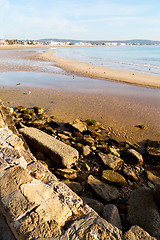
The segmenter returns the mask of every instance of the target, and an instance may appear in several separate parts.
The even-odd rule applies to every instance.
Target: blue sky
[[[52,38],[63,38],[87,40],[117,40],[140,39],[160,40],[160,0],[114,0],[0,0],[0,39],[29,39]]]

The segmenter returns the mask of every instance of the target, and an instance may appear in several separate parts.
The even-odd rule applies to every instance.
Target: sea
[[[107,46],[101,46],[103,47],[97,46],[99,47],[76,47],[58,48],[54,48],[56,56],[80,61],[92,64],[98,66],[102,66],[114,69],[130,71],[142,73],[153,75],[160,75],[160,46],[113,46],[115,47]]]

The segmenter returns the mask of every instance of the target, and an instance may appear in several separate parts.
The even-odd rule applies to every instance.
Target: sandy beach
[[[41,60],[54,62],[57,66],[73,74],[79,74],[85,76],[103,80],[120,82],[134,85],[139,86],[154,88],[156,88],[160,89],[160,76],[149,75],[140,73],[124,71],[120,70],[115,70],[104,67],[99,66],[95,66],[87,63],[82,62],[69,59],[61,58],[62,57],[57,57],[53,55],[53,51],[46,51],[46,52],[38,54],[32,58]]]
[[[16,87],[17,79],[14,87],[0,85],[0,97],[6,106],[15,107],[22,105],[28,107],[39,106],[43,108],[48,115],[55,116],[55,120],[61,122],[67,122],[72,121],[78,118],[82,120],[90,119],[94,119],[98,121],[111,133],[111,137],[121,141],[128,140],[132,142],[140,142],[146,139],[159,140],[160,138],[160,110],[158,89],[147,89],[147,93],[144,94],[145,90],[143,87],[133,91],[131,89],[131,95],[129,94],[124,95],[117,92],[111,92],[108,94],[85,93],[73,91],[59,90],[55,90],[53,85],[53,88],[25,87],[22,84]],[[66,74],[72,74],[71,78],[73,78],[73,74],[77,74],[81,75],[90,76],[94,78],[101,79],[99,82],[103,80],[108,80],[108,78],[104,78],[104,68],[66,59],[54,57],[52,51],[42,53],[35,56],[36,51],[24,51],[23,49],[20,51],[2,51],[4,55],[9,59],[21,61],[21,59],[30,59],[30,65],[24,66],[4,65],[0,68],[0,72],[16,71],[39,72],[43,71],[32,63],[38,60],[42,63],[45,61],[53,61],[58,67],[66,70]],[[144,79],[141,82],[142,86],[145,86],[153,88],[160,88],[159,83],[158,85],[159,76],[149,76],[135,73],[132,77],[144,75]],[[114,71],[118,79],[109,79],[112,81],[116,81],[120,82],[121,74],[119,78],[120,71]],[[147,130],[141,130],[136,127],[139,124],[143,124],[147,126]],[[127,82],[131,84],[139,85],[139,82],[132,83]],[[150,79],[150,83],[147,83],[145,79]],[[31,94],[25,94],[31,90]],[[124,73],[131,75],[128,71]],[[132,86],[128,86],[131,88],[136,88]],[[121,80],[125,83],[124,79]],[[149,97],[147,94],[149,92]],[[105,70],[107,72],[106,67]]]

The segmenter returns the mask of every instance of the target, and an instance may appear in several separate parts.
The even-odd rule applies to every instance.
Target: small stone
[[[155,173],[157,172],[155,170],[153,173],[150,171],[146,171],[148,180],[155,184],[160,184],[160,178],[158,175],[157,177]],[[157,173],[158,174],[159,174],[158,170]]]
[[[113,225],[114,226],[115,226],[121,230],[122,230],[122,225],[120,217],[118,210],[118,209],[115,205],[111,204],[107,204],[109,205],[104,206],[103,211],[103,218]]]
[[[42,108],[38,107],[34,107],[34,110],[37,115],[41,115],[45,112],[44,111]]]
[[[119,149],[111,148],[109,148],[110,153],[120,158],[120,156]]]
[[[129,179],[133,180],[138,181],[138,176],[137,178],[135,171],[131,168],[133,167],[127,166],[124,165],[123,168],[123,172],[127,177]]]
[[[87,129],[87,124],[86,123],[81,121],[78,119],[76,119],[76,120],[70,123],[69,122],[69,127],[73,128],[74,129],[79,131],[80,132],[86,131]]]
[[[116,187],[114,186],[109,185],[105,183],[104,183],[96,178],[94,176],[90,175],[87,182],[98,195],[105,200],[105,201],[110,202],[113,200],[114,200],[118,199],[119,195],[119,193]]]
[[[143,158],[141,154],[135,150],[133,149],[128,149],[127,152],[127,160],[131,161],[135,164],[139,165],[143,165]]]
[[[155,141],[147,140],[145,144],[146,151],[149,156],[151,157],[160,158],[160,141]]]
[[[90,146],[86,145],[87,146],[83,146],[83,154],[84,156],[88,156],[89,155],[91,151]]]
[[[88,119],[86,120],[85,121],[88,126],[93,126],[94,127],[100,124],[95,120]]]
[[[63,183],[64,183],[74,192],[79,195],[82,191],[82,187],[80,183],[76,182],[67,181],[63,181]]]
[[[81,197],[85,204],[89,205],[92,209],[93,209],[99,214],[101,214],[103,210],[104,205],[100,202],[97,200],[91,198],[85,197],[81,196],[83,197]]]
[[[126,183],[126,181],[124,177],[118,173],[113,171],[114,170],[103,170],[102,175],[102,179],[111,183],[114,183],[120,185],[125,185]]]
[[[104,164],[113,170],[115,170],[120,169],[124,161],[122,159],[115,156],[111,154],[105,154],[101,152],[99,153],[98,154],[98,155]]]
[[[56,174],[57,174],[67,179],[73,179],[77,178],[77,171],[72,169],[58,169],[56,170]]]
[[[83,139],[85,143],[89,145],[89,146],[93,146],[94,144],[94,139],[89,135],[84,135]]]
[[[138,226],[132,226],[130,230],[126,232],[125,232],[123,236],[124,240],[137,240],[141,239],[148,240],[156,240],[156,238],[150,236],[148,233]]]

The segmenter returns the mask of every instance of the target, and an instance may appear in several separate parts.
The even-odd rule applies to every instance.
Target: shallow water
[[[57,48],[55,55],[57,56],[85,62],[98,66],[102,66],[114,69],[117,69],[129,71],[133,71],[148,74],[156,75],[160,75],[160,46],[126,46],[124,47],[120,46],[115,47],[83,47]]]
[[[76,76],[69,76],[57,74],[33,72],[5,72],[0,74],[0,86],[15,86],[20,83],[17,87],[27,87],[48,88],[57,90],[61,90],[69,92],[93,94],[95,95],[114,96],[118,96],[139,99],[149,102],[149,101],[160,103],[160,90],[141,87],[131,86],[132,85],[118,83],[101,80],[97,80],[89,78],[82,77]]]

